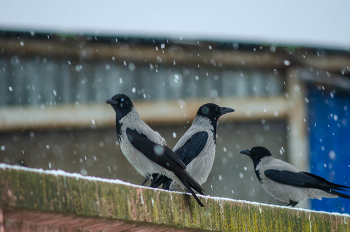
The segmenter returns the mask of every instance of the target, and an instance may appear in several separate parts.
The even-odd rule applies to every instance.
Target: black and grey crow
[[[187,165],[187,172],[200,184],[205,183],[212,168],[215,156],[216,138],[216,131],[217,121],[221,115],[235,111],[233,109],[225,107],[220,107],[217,105],[212,103],[208,103],[203,105],[199,108],[191,126],[181,138],[174,147],[173,150],[181,159],[184,164]],[[157,187],[163,184],[163,189],[172,190],[178,190],[180,186],[178,183],[174,182],[166,176],[157,176],[159,177],[152,180],[151,187]]]
[[[299,203],[302,200],[306,198],[316,198],[320,200],[324,197],[329,198],[336,198],[339,196],[345,198],[350,199],[350,196],[346,195],[335,190],[347,191],[343,188],[350,188],[350,187],[345,186],[332,183],[319,176],[306,172],[300,171],[290,164],[281,160],[273,158],[269,150],[264,147],[257,146],[249,150],[243,150],[239,153],[248,155],[252,160],[254,164],[254,169],[258,179],[267,193],[278,200],[289,203],[288,205],[293,207]]]
[[[147,178],[151,178],[153,174],[162,174],[174,180],[183,186],[187,191],[191,193],[198,203],[203,207],[202,203],[194,193],[193,189],[203,195],[204,190],[189,174],[186,170],[186,165],[181,160],[166,144],[164,138],[161,137],[160,134],[151,129],[143,120],[141,120],[138,113],[129,97],[123,94],[117,94],[105,101],[112,106],[116,113],[116,130],[121,150],[130,163],[135,167],[138,172]]]

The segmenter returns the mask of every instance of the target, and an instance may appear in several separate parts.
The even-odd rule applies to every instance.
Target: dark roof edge
[[[63,37],[72,39],[73,40],[85,40],[92,43],[117,43],[124,44],[122,43],[145,45],[171,44],[199,46],[211,46],[217,49],[250,50],[257,51],[263,49],[268,49],[272,50],[277,49],[284,49],[292,53],[298,50],[306,50],[312,53],[322,52],[324,54],[346,54],[350,53],[350,50],[331,48],[325,48],[314,46],[308,46],[285,44],[280,43],[252,42],[237,40],[218,40],[214,41],[197,39],[195,40],[154,37],[115,35],[97,34],[88,34],[76,33],[78,34],[67,33],[35,31],[25,31],[5,30],[0,28],[0,37],[16,38],[21,39],[50,39],[57,40]]]

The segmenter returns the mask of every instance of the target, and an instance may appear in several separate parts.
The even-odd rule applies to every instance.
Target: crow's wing
[[[344,186],[335,184],[328,181],[323,178],[313,174],[304,172],[299,172],[285,171],[287,170],[282,171],[273,169],[269,169],[264,171],[264,175],[268,178],[279,183],[288,185],[296,187],[309,188],[314,188],[327,191],[331,189],[343,190],[341,188],[348,187]]]
[[[323,178],[314,174],[306,172],[301,172],[309,176],[319,180],[319,181],[323,182],[327,184],[333,189],[342,190],[342,188],[350,188],[350,187],[342,185],[340,185],[330,182]]]
[[[149,139],[144,134],[140,134],[135,130],[128,128],[126,130],[127,137],[131,144],[144,155],[151,160],[164,168],[177,173],[177,172],[186,168],[185,164],[181,160],[168,146],[158,144],[154,142]]]
[[[208,138],[208,134],[206,131],[202,131],[194,134],[179,148],[174,152],[180,157],[180,158],[185,165],[188,165],[192,160],[198,156],[205,146],[207,142]]]

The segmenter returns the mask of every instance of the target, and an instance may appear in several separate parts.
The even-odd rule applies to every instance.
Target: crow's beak
[[[220,107],[220,114],[222,115],[232,112],[236,111],[235,110],[231,108],[224,107]]]
[[[243,150],[239,152],[242,154],[244,154],[250,156],[251,154],[251,150],[247,149],[249,150]]]
[[[112,100],[113,99],[108,99],[105,101],[107,104],[114,105],[112,104],[117,104],[117,102]]]

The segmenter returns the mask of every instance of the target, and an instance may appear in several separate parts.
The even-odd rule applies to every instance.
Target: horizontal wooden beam
[[[0,164],[0,204],[3,209],[5,230],[7,231],[117,231],[123,229],[123,231],[173,231],[173,229],[183,231],[187,230],[234,231],[350,231],[350,217],[346,214],[334,214],[287,207],[276,206],[226,198],[198,195],[205,207],[200,207],[194,199],[187,193],[168,191],[131,184],[117,179],[111,180],[95,177],[89,177],[74,173],[69,173],[62,171],[36,169]]]
[[[298,53],[300,54],[294,56],[294,58],[300,63],[299,67],[304,67],[308,69],[312,68],[313,69],[328,72],[341,73],[342,71],[347,73],[350,72],[350,53],[348,52],[341,53],[341,52],[335,55],[324,55],[320,56],[316,55],[307,55],[301,56],[302,52]]]
[[[17,209],[14,207],[10,207],[5,209],[4,216],[3,225],[6,225],[6,231],[17,232],[25,231],[29,232],[50,231],[108,231],[119,232],[132,231],[155,232],[175,232],[198,231],[198,230],[178,228],[174,228],[173,226],[159,225],[147,222],[141,223],[123,220],[106,218],[107,217],[90,217],[78,216],[74,214],[70,214],[54,213],[45,211],[25,210]],[[6,232],[4,230],[0,232]]]
[[[22,106],[4,107],[0,108],[0,131],[17,130],[30,130],[60,128],[84,128],[89,127],[94,128],[111,126],[115,126],[115,114],[112,108],[108,105],[104,103],[95,103],[97,104],[45,106],[40,107]],[[234,108],[235,112],[222,117],[219,121],[225,121],[229,120],[236,121],[240,121],[283,118],[287,116],[288,104],[284,97],[263,98],[224,98],[213,101],[219,105]],[[208,102],[213,102],[212,99],[203,99],[199,100],[151,101],[134,102],[141,118],[148,123],[155,124],[181,124],[193,120],[199,107]]]
[[[115,60],[139,63],[155,63],[172,65],[177,64],[189,64],[202,66],[206,64],[214,67],[219,66],[247,66],[279,68],[284,66],[281,55],[263,51],[260,52],[248,51],[226,50],[222,49],[211,50],[202,46],[188,45],[166,44],[164,48],[154,45],[140,45],[93,43],[89,43],[86,41],[69,41],[63,42],[55,40],[36,40],[32,39],[24,41],[16,39],[0,38],[1,53],[9,55],[17,54],[22,55],[46,56],[59,57],[64,57],[72,59],[107,59],[112,60],[113,56]]]
[[[335,73],[326,72],[318,70],[314,70],[310,71],[309,69],[303,68],[297,68],[296,71],[298,78],[304,81],[311,82],[322,85],[329,86],[349,91],[350,89],[350,78],[345,76],[334,74]],[[349,60],[349,64],[350,66],[350,62]]]
[[[151,45],[145,44],[93,43],[81,38],[75,40],[63,37],[51,38],[47,40],[43,39],[27,38],[19,39],[2,37],[0,40],[0,53],[7,55],[20,55],[56,57],[62,58],[82,60],[97,59],[105,59],[141,63],[154,63],[171,65],[178,64],[189,64],[198,66],[208,65],[215,66],[238,66],[264,68],[282,69],[286,68],[284,60],[292,61],[290,66],[294,66],[317,69],[323,71],[338,73],[345,72],[349,72],[350,65],[350,59],[349,52],[340,51],[335,54],[314,54],[315,52],[310,53],[310,49],[306,48],[299,48],[298,52],[291,54],[285,49],[281,48],[274,52],[267,49],[257,50],[253,51],[216,48],[209,48],[210,42],[201,42],[201,44],[180,44],[172,43],[161,46],[158,44]]]

